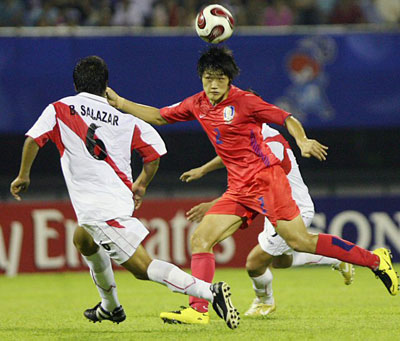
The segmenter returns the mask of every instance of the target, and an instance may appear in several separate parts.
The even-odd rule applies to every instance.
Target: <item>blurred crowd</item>
[[[0,26],[125,26],[167,26],[171,27],[192,25],[198,11],[207,4],[218,3],[228,8],[233,14],[238,25],[247,26],[257,25],[264,26],[297,25],[379,23],[400,23],[400,0],[236,0],[214,1],[188,0],[0,0]]]

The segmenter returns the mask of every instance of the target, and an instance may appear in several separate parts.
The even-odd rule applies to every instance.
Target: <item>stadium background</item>
[[[400,149],[398,141],[400,133],[400,68],[398,61],[400,50],[399,9],[394,1],[239,1],[220,2],[231,9],[237,21],[235,35],[225,43],[232,49],[242,73],[234,83],[240,87],[254,89],[266,100],[287,108],[304,123],[309,137],[315,138],[330,147],[328,160],[324,163],[301,158],[292,139],[288,137],[297,156],[305,180],[314,199],[317,213],[312,228],[346,237],[368,248],[385,245],[391,247],[396,261],[400,261]],[[8,189],[18,170],[24,134],[47,104],[74,93],[72,81],[72,68],[78,59],[93,54],[103,57],[109,65],[110,83],[121,95],[142,103],[160,106],[173,104],[202,89],[196,73],[196,60],[206,44],[197,37],[191,24],[195,13],[204,1],[39,1],[3,1],[0,5],[0,182],[0,274],[14,275],[23,272],[83,269],[83,265],[72,246],[71,237],[75,222],[60,169],[58,151],[50,143],[41,151],[33,167],[30,190],[22,204],[13,202]],[[170,152],[162,159],[159,171],[148,190],[147,200],[138,215],[146,221],[152,232],[146,243],[147,249],[155,256],[172,261],[184,267],[189,265],[188,235],[195,226],[185,221],[183,212],[203,199],[218,196],[226,187],[226,172],[221,170],[195,183],[185,184],[179,182],[180,173],[210,160],[215,154],[205,135],[196,123],[184,123],[159,128]],[[260,218],[248,232],[241,231],[219,247],[217,260],[220,266],[243,267],[246,253],[255,243],[261,224]],[[140,168],[136,162],[135,173]]]

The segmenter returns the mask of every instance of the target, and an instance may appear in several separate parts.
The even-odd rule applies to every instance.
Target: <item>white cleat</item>
[[[352,284],[353,280],[354,280],[355,270],[353,265],[349,263],[342,262],[336,265],[332,265],[332,270],[336,270],[340,272],[340,273],[343,277],[345,285],[349,285]]]
[[[245,312],[244,316],[266,316],[272,313],[276,310],[276,306],[274,301],[270,304],[265,303],[261,302],[257,296],[253,301],[249,309]]]

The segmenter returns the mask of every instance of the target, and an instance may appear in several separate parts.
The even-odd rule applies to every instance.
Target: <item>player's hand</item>
[[[186,213],[187,219],[192,222],[200,222],[204,216],[207,211],[213,206],[213,202],[208,202],[204,203],[201,203],[193,207],[187,212]]]
[[[183,173],[180,177],[180,180],[183,182],[191,182],[191,181],[199,179],[204,176],[204,172],[203,172],[201,167],[197,167],[199,168],[195,168]]]
[[[146,191],[146,187],[135,182],[132,186],[132,191],[134,194],[135,210],[137,210],[140,208],[143,201],[143,197],[145,196]]]
[[[121,109],[124,101],[125,101],[125,99],[119,96],[114,90],[109,87],[107,87],[106,92],[106,96],[109,104],[118,109]]]
[[[27,190],[30,184],[30,179],[28,178],[24,178],[19,176],[11,183],[10,187],[10,191],[13,196],[16,200],[21,201],[22,199],[19,194],[19,193],[24,192]]]
[[[321,161],[322,161],[326,160],[327,152],[328,147],[324,145],[313,139],[306,139],[306,140],[302,142],[299,146],[300,150],[301,148],[301,153],[303,157],[309,158],[312,156],[316,158]]]

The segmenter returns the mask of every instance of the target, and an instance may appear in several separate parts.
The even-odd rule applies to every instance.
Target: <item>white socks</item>
[[[211,284],[196,278],[183,271],[173,264],[159,260],[153,260],[148,267],[147,272],[149,279],[153,281],[167,286],[171,291],[189,295],[208,300],[210,303],[214,299],[210,288]]]
[[[268,267],[267,269],[263,275],[256,277],[250,277],[253,283],[253,288],[260,302],[267,304],[274,304],[272,285],[273,276],[272,273]]]
[[[98,252],[90,256],[83,256],[89,267],[91,275],[100,295],[102,299],[101,305],[106,311],[112,312],[115,308],[120,306],[117,294],[116,285],[110,259],[109,257],[100,246]]]
[[[327,265],[325,264],[333,265],[337,265],[341,263],[341,261],[336,259],[313,254],[305,253],[293,252],[293,259],[292,266],[313,265]]]

